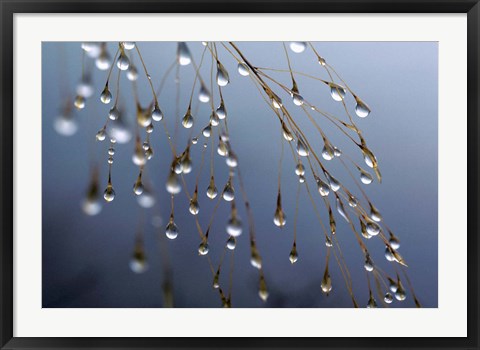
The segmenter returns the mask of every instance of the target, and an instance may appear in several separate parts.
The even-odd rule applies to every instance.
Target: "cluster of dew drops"
[[[143,166],[155,155],[149,140],[156,123],[161,122],[164,116],[155,95],[154,102],[150,110],[137,110],[137,123],[146,130],[146,139],[143,143],[137,136],[132,161],[141,170],[133,186],[133,191],[141,207],[152,208],[157,201],[149,188],[142,183]],[[111,202],[116,198],[111,176],[116,144],[129,142],[133,136],[123,119],[108,82],[99,96],[101,103],[108,105],[114,102],[108,113],[107,123],[96,133],[96,140],[100,142],[109,140],[108,156],[107,160],[109,172],[107,185],[103,192],[103,197],[106,202]],[[220,194],[224,201],[232,203],[232,211],[226,227],[228,238],[226,246],[230,251],[235,249],[237,237],[242,234],[242,223],[234,203],[235,195],[233,184],[234,171],[238,164],[238,159],[230,144],[229,135],[224,131],[219,133],[218,154],[224,158],[230,171],[229,178]],[[87,56],[95,60],[95,65],[99,70],[112,72],[115,65],[132,83],[139,78],[139,72],[127,55],[127,51],[135,50],[136,46],[135,42],[120,42],[117,56],[113,60],[106,48],[106,43],[83,43],[82,48]],[[180,193],[182,188],[178,175],[192,172],[192,163],[188,148],[180,156],[174,157],[166,184],[166,190],[172,197]],[[282,134],[287,141],[296,141],[296,152],[300,158],[295,166],[295,172],[300,183],[306,183],[306,168],[300,159],[310,156],[311,152],[307,142],[299,132],[291,130],[282,122]],[[323,197],[327,197],[332,190],[335,194],[337,212],[348,222],[351,222],[337,192],[344,186],[328,172],[324,172],[326,181],[314,174],[318,192]],[[86,198],[81,206],[87,215],[96,215],[100,213],[102,205],[98,198],[98,170],[94,170]],[[377,209],[370,203],[370,214],[360,219],[362,237],[369,239],[380,234],[382,230],[378,224],[383,220]],[[74,135],[78,128],[77,122],[72,114],[71,105],[67,105],[60,116],[53,122],[57,132],[66,136]],[[406,290],[397,272],[397,278],[387,277],[388,289],[383,298],[384,303],[391,304],[395,298],[399,301],[406,300]],[[79,110],[84,109],[88,98],[92,97],[94,90],[89,76],[83,76],[77,87],[73,105]],[[205,138],[209,138],[213,133],[212,127],[218,126],[226,117],[226,109],[222,98],[220,105],[212,113],[209,124],[200,131]],[[132,271],[139,273],[144,272],[148,266],[141,240],[138,240],[130,264]],[[388,261],[402,264],[403,260],[396,250],[400,247],[399,239],[389,229],[390,237],[384,254]],[[330,89],[332,100],[343,103],[349,89],[335,82],[326,82]],[[177,62],[183,67],[192,63],[192,57],[186,43],[179,41],[177,49]],[[343,156],[342,151],[324,139],[325,143],[320,155],[327,161]],[[276,226],[281,227],[286,226],[286,216],[281,205],[281,195],[279,190],[273,221]],[[224,87],[230,83],[229,73],[218,60],[216,80],[219,87]],[[175,222],[172,207],[172,212],[165,228],[165,236],[172,240],[177,238],[179,230]],[[366,118],[371,112],[367,104],[357,96],[353,95],[356,101],[355,112],[359,118]],[[332,283],[328,268],[328,261],[321,283],[321,291],[328,295],[332,290]],[[295,84],[289,93],[295,106],[302,106],[306,103]],[[198,192],[196,188],[190,200],[188,210],[194,216],[199,214]],[[193,128],[194,120],[190,106],[180,122],[185,129]],[[205,195],[210,199],[215,199],[219,193],[212,175]],[[258,269],[262,269],[262,262],[256,246],[252,246],[251,264]],[[292,52],[300,54],[308,48],[307,42],[290,42],[289,47]],[[200,84],[198,100],[203,103],[210,102],[211,95],[204,84]],[[252,68],[245,62],[238,62],[237,70],[240,76],[248,77]],[[367,185],[373,182],[373,176],[358,166],[361,183]],[[280,110],[284,108],[281,98],[271,91],[269,95],[274,109]],[[376,169],[377,161],[373,153],[364,152],[364,159],[367,166]],[[260,280],[259,295],[266,302],[268,293],[262,271]],[[208,231],[198,248],[199,255],[208,255]],[[365,249],[365,271],[370,272],[375,271],[375,264]],[[299,260],[295,241],[288,259],[293,264]],[[373,308],[378,306],[371,289],[366,307]],[[348,201],[349,207],[356,208],[359,204],[358,199],[349,193]],[[333,236],[325,236],[325,244],[330,249],[334,244]],[[218,289],[219,269],[214,276],[213,286]],[[318,55],[318,63],[322,66],[326,66],[326,60]],[[332,234],[335,234],[335,227],[330,213]],[[161,222],[161,218],[154,217],[157,227]],[[195,145],[200,141],[195,137],[190,142]],[[144,68],[147,78],[151,83],[151,77]],[[231,302],[222,297],[227,306]]]

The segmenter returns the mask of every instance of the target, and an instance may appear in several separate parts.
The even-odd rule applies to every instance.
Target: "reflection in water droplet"
[[[362,170],[360,174],[360,178],[361,182],[368,185],[368,184],[372,183],[373,179],[373,178],[369,173],[365,172]]]
[[[315,176],[315,179],[317,184],[318,192],[319,192],[321,196],[325,197],[326,195],[327,197],[330,192],[330,187],[327,183],[322,180],[317,176]]]
[[[163,118],[163,114],[158,105],[156,105],[153,110],[151,114],[151,118],[155,121],[161,121]]]
[[[165,234],[166,232],[166,237],[173,240],[174,239],[176,239],[178,235],[178,229],[172,218],[171,218],[168,224],[167,223]]]
[[[227,241],[227,244],[226,245],[228,249],[233,250],[235,249],[236,245],[236,238],[234,236],[230,236]]]
[[[370,113],[371,112],[369,107],[362,101],[360,99],[356,99],[357,103],[355,107],[355,111],[358,117],[363,118],[367,117]]]
[[[207,194],[208,198],[213,199],[217,196],[218,192],[216,186],[215,187],[214,177],[212,176],[210,180],[209,186],[208,186],[206,194]]]
[[[104,192],[104,199],[108,202],[110,202],[114,200],[115,196],[115,192],[112,186],[113,185],[107,185],[107,187],[105,191]]]
[[[194,119],[190,112],[190,108],[185,115],[182,120],[182,125],[186,128],[188,129],[192,127],[194,123]]]
[[[207,255],[209,251],[209,247],[207,242],[206,241],[202,241],[204,242],[201,242],[198,249],[199,255],[203,255],[201,256]]]
[[[222,194],[222,198],[226,201],[232,201],[234,198],[234,189],[232,185],[230,179],[225,186]]]
[[[387,292],[384,297],[384,302],[388,304],[391,304],[393,301],[393,295],[392,297],[391,293]]]
[[[109,115],[108,113],[109,119],[114,121],[118,119],[120,113],[118,109],[114,106],[109,111]]]
[[[229,76],[227,71],[224,66],[220,63],[218,63],[217,66],[217,83],[218,85],[223,87],[227,85],[229,82]]]
[[[375,236],[379,234],[380,230],[380,228],[376,223],[372,222],[368,222],[366,226],[367,233],[372,236]]]
[[[346,94],[346,89],[343,87],[337,84],[333,83],[329,83],[331,96],[335,101],[342,101],[344,98]]]

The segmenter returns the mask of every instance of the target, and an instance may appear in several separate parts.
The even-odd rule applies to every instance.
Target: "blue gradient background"
[[[42,65],[43,245],[43,307],[162,307],[162,269],[158,240],[159,230],[153,227],[148,218],[145,227],[146,252],[150,267],[145,274],[135,275],[129,268],[140,209],[131,190],[139,170],[131,161],[133,142],[117,146],[113,168],[113,183],[118,197],[110,204],[104,203],[101,214],[90,218],[83,214],[80,205],[89,181],[90,156],[100,161],[102,192],[107,180],[107,143],[95,143],[95,133],[105,122],[109,107],[97,100],[108,74],[95,68],[93,76],[96,91],[84,110],[76,113],[80,131],[68,138],[58,135],[51,126],[60,109],[61,79],[72,92],[81,78],[81,43],[43,43]],[[423,307],[437,307],[437,248],[438,44],[433,42],[319,42],[314,44],[317,50],[336,70],[349,85],[373,110],[368,118],[361,119],[354,116],[354,100],[348,95],[347,105],[379,162],[384,181],[363,187],[401,242],[400,252],[409,265],[408,272]],[[342,276],[333,258],[330,264],[334,291],[327,297],[319,290],[325,264],[324,237],[305,191],[301,192],[297,236],[298,262],[292,266],[288,259],[293,237],[293,223],[297,182],[290,149],[286,146],[282,177],[282,194],[288,224],[282,231],[272,224],[276,201],[278,160],[281,150],[278,122],[249,79],[237,74],[235,60],[220,46],[219,55],[230,74],[231,84],[223,89],[227,108],[232,145],[238,156],[248,195],[254,211],[258,246],[262,256],[270,296],[266,305],[258,298],[258,272],[249,264],[249,245],[246,229],[237,244],[232,299],[233,307],[352,307]],[[218,294],[211,286],[212,277],[206,260],[197,253],[199,239],[183,191],[176,200],[176,221],[181,232],[175,241],[166,241],[173,270],[175,307],[221,307]],[[164,185],[171,156],[162,128],[158,126],[151,137],[156,157],[147,164],[148,175],[158,195],[160,212],[148,211],[147,215],[160,214],[166,222],[169,214],[169,198]],[[337,235],[352,276],[355,296],[361,307],[367,304],[368,292],[363,265],[364,258],[350,230],[337,214]],[[138,43],[155,86],[175,57],[176,43]],[[288,68],[281,43],[239,42],[239,46],[254,65],[262,67]],[[332,100],[327,88],[320,82],[296,76],[300,91],[306,100],[331,113],[344,117],[342,105]],[[227,236],[223,227],[228,219],[229,205],[222,203],[210,234],[210,255],[216,267]],[[327,79],[326,72],[318,65],[311,49],[301,54],[290,53],[293,69]],[[318,121],[334,144],[363,165],[360,152],[324,118]],[[171,74],[159,99],[171,131],[175,117],[175,76]],[[292,103],[289,97],[279,93],[319,153],[323,142],[302,111]],[[180,69],[181,103],[178,118],[183,117],[191,89],[194,73],[191,65]],[[204,193],[208,184],[208,167],[200,180],[200,221],[205,227],[215,202],[207,199]],[[391,275],[395,272],[383,257],[384,247],[378,238],[369,240],[367,244],[374,260]],[[328,169],[360,198],[360,193],[337,159],[326,163]],[[123,77],[121,87],[132,126],[134,113],[131,84]],[[202,104],[196,113],[195,135],[209,122],[209,104]],[[222,189],[228,174],[223,159],[215,153],[217,189]],[[191,194],[203,143],[203,136],[192,150],[194,170],[187,178]],[[143,105],[150,101],[151,93],[136,56],[135,61],[140,73],[138,84]],[[204,46],[198,42],[188,44],[198,64]],[[404,303],[394,302],[391,307],[414,307],[410,293]],[[178,144],[183,150],[188,133],[181,127]],[[202,66],[202,76],[209,82],[210,59]],[[287,73],[271,74],[287,85],[291,84]],[[313,193],[326,221],[324,206]],[[112,43],[109,46],[112,57],[116,46]],[[241,207],[240,213],[246,225],[246,215]],[[316,190],[310,177],[310,190]]]

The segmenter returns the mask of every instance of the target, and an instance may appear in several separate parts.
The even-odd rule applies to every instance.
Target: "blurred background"
[[[146,180],[155,194],[156,205],[149,209],[141,209],[132,190],[139,169],[131,160],[134,148],[135,108],[131,84],[123,73],[120,82],[120,106],[126,128],[117,130],[117,142],[111,178],[117,196],[111,204],[101,200],[101,211],[95,216],[86,215],[82,209],[94,166],[98,165],[101,194],[107,185],[109,143],[95,141],[95,133],[105,124],[110,106],[99,101],[109,70],[98,70],[94,60],[85,55],[83,71],[94,89],[83,110],[73,110],[73,119],[66,123],[61,119],[66,99],[70,97],[71,106],[82,77],[82,43],[44,42],[42,48],[42,96],[43,231],[42,235],[43,307],[162,307],[164,303],[162,292],[166,260],[171,265],[174,307],[221,307],[218,292],[212,288],[212,275],[206,257],[198,254],[199,238],[192,215],[188,211],[188,201],[183,191],[175,199],[175,220],[180,232],[175,241],[164,238],[170,211],[170,197],[165,187],[172,156],[163,128],[159,122],[150,137],[155,157],[147,163]],[[315,42],[314,47],[339,74],[353,91],[373,110],[367,118],[358,118],[354,113],[355,101],[349,94],[344,101],[378,160],[384,181],[362,186],[402,244],[399,250],[409,266],[407,270],[422,307],[437,307],[437,161],[438,45],[434,42]],[[298,179],[294,171],[295,165],[287,143],[282,167],[282,198],[288,224],[281,229],[273,225],[278,182],[278,166],[282,147],[278,119],[267,105],[249,77],[238,75],[236,60],[218,43],[218,54],[230,77],[230,84],[223,88],[231,142],[237,156],[255,218],[257,245],[262,256],[269,297],[265,304],[258,296],[258,271],[251,266],[246,214],[241,201],[237,201],[245,232],[237,239],[232,290],[232,307],[353,307],[340,271],[334,259],[329,260],[333,289],[328,297],[321,292],[320,285],[325,267],[326,248],[324,236],[305,189],[300,192],[297,231],[298,261],[292,265],[289,260],[293,237],[293,227]],[[209,182],[210,140],[201,136],[201,130],[209,123],[210,105],[198,101],[199,83],[195,86],[193,103],[194,127],[188,130],[176,125],[186,113],[196,71],[189,65],[173,69],[166,79],[159,101],[168,127],[178,148],[183,151],[193,128],[193,136],[200,135],[198,143],[190,148],[194,169],[186,178],[192,194],[204,143],[209,143],[205,152],[206,163],[199,181],[199,220],[205,230],[216,202],[208,199],[205,194]],[[366,306],[369,296],[364,267],[364,257],[347,223],[335,212],[337,219],[337,237],[352,277],[354,295],[362,308]],[[176,58],[177,42],[138,42],[138,46],[156,88]],[[282,42],[237,42],[238,46],[253,65],[286,70],[288,66]],[[327,85],[297,74],[296,81],[303,97],[316,106],[345,120],[346,116],[341,103],[334,101]],[[225,229],[231,205],[222,201],[209,234],[210,257],[214,266],[218,265],[227,237]],[[311,47],[300,54],[288,49],[293,70],[328,80],[327,72],[319,65]],[[357,147],[325,119],[316,114],[317,120],[333,144],[368,170]],[[278,93],[319,155],[324,142],[300,108],[294,105],[290,97],[278,88]],[[134,273],[129,266],[138,229],[144,233],[148,268],[143,274]],[[396,272],[384,256],[385,247],[377,236],[365,242],[375,263],[393,277]],[[360,192],[337,158],[325,163],[328,170],[360,199]],[[151,91],[137,55],[131,50],[139,75],[137,82],[140,100],[144,107],[153,100]],[[216,187],[221,192],[228,176],[225,160],[214,150]],[[328,216],[310,175],[308,182],[324,221],[328,224]],[[201,42],[187,43],[195,62],[200,63],[204,47]],[[203,79],[210,85],[211,57],[207,52],[200,70]],[[291,87],[289,72],[270,72],[280,82]],[[407,299],[401,303],[395,300],[390,307],[416,307],[407,288]],[[115,66],[110,86],[114,98],[117,70]],[[108,52],[113,59],[118,43],[108,43]],[[218,90],[215,83],[214,102],[218,107]],[[227,257],[222,271],[228,272],[230,261]]]

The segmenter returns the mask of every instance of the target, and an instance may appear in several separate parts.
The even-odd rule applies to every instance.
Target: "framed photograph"
[[[479,349],[478,197],[480,4],[476,1],[180,1],[2,1],[1,87],[1,309],[0,349],[159,348],[426,348]]]

